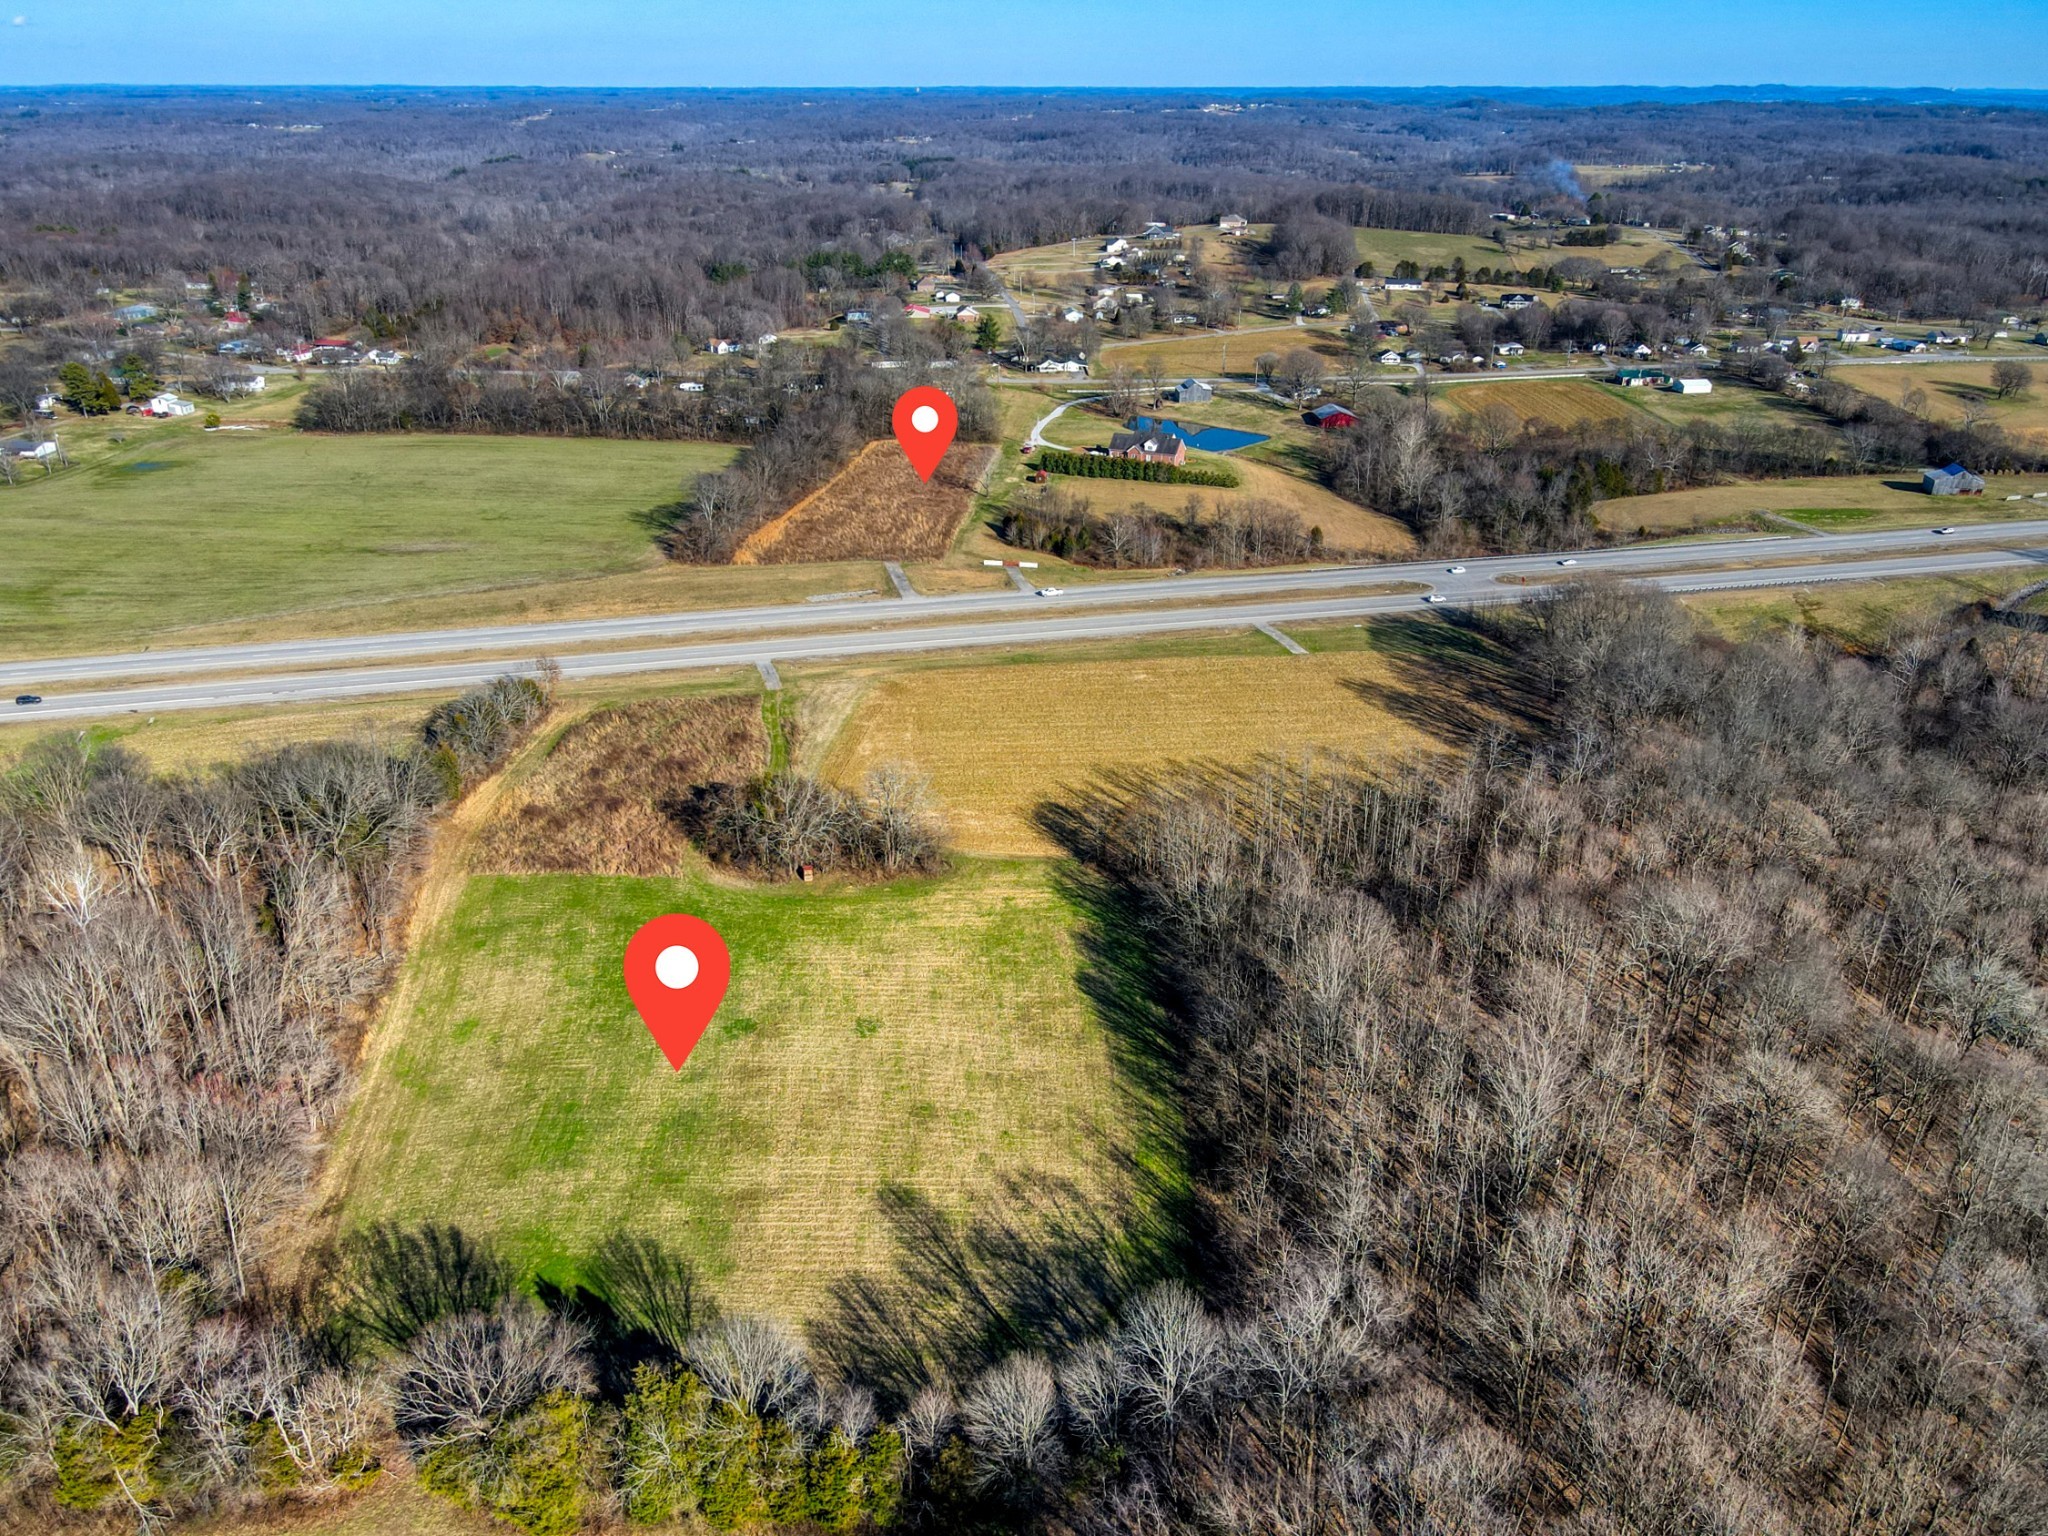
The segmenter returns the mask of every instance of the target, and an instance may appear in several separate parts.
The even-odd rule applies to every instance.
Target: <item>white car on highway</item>
[[[1449,574],[1460,575],[1465,574],[1467,568],[1461,564],[1453,564],[1446,569]]]
[[[1561,566],[1574,566],[1579,563],[1575,557],[1566,557],[1558,560],[1557,564]]]
[[[1056,586],[1047,586],[1036,589],[1035,595],[1043,597],[1055,597],[1063,595],[1063,589]]]
[[[1959,531],[1956,526],[1951,525],[1934,528],[1932,532],[1937,535],[1942,536],[1952,535]]]
[[[1440,604],[1444,603],[1448,600],[1443,594],[1431,593],[1424,596],[1424,602],[1430,604]]]

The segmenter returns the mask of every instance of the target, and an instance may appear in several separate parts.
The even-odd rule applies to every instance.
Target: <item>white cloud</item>
[[[24,15],[17,15],[12,18],[12,25],[16,27],[26,27],[28,18]]]

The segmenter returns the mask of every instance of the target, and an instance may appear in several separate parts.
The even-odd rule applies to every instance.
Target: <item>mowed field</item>
[[[719,445],[480,437],[394,436],[324,437],[284,431],[209,434],[183,424],[116,445],[97,462],[0,492],[0,654],[51,654],[159,642],[197,626],[347,610],[440,594],[641,571],[660,565],[645,514],[680,497],[685,481],[728,462],[735,450]]]
[[[1998,400],[1991,382],[1992,362],[1957,362],[1838,369],[1833,376],[1895,405],[1904,390],[1916,386],[1926,397],[1926,413],[1944,422],[1959,423],[1967,406],[1984,410],[1985,418],[2011,433],[2048,443],[2048,352],[2037,361],[2024,358],[2036,381],[2027,393],[2015,399]]]
[[[881,763],[905,763],[928,777],[961,848],[1005,855],[1053,851],[1033,819],[1040,804],[1102,772],[1138,772],[1181,761],[1245,762],[1263,755],[1331,751],[1387,766],[1448,747],[1450,738],[1416,697],[1419,665],[1412,659],[1363,648],[1292,657],[1261,637],[1251,643],[1272,654],[1190,654],[1072,662],[1039,658],[1026,665],[966,665],[887,676],[868,688],[824,759],[825,776],[850,784]],[[1448,674],[1436,684],[1447,699],[1461,690]]]
[[[965,861],[945,877],[876,886],[746,888],[692,874],[674,878],[472,875],[423,935],[376,1033],[338,1153],[344,1228],[379,1220],[450,1222],[501,1245],[525,1272],[569,1284],[594,1246],[615,1229],[653,1236],[696,1262],[715,1293],[748,1310],[813,1321],[826,1312],[835,1282],[889,1275],[897,1258],[881,1201],[899,1189],[960,1220],[993,1206],[1012,1182],[1075,1189],[1114,1225],[1128,1201],[1135,1226],[1147,1218],[1118,1165],[1155,1156],[1142,1142],[1159,1108],[1135,1103],[1114,1042],[1081,992],[1076,913],[1041,862]],[[733,983],[714,1024],[681,1072],[671,1072],[631,1007],[618,967],[625,942],[641,923],[671,910],[696,913],[718,928],[734,956]]]
[[[1618,389],[1579,379],[1554,379],[1451,384],[1438,389],[1432,398],[1452,417],[1471,419],[1492,408],[1504,409],[1518,422],[1565,429],[1584,423],[1626,419],[1635,414],[1635,408]]]
[[[986,476],[998,450],[987,444],[958,444],[950,448],[929,482],[920,480],[896,442],[892,439],[868,444],[847,467],[816,492],[750,535],[733,557],[736,565],[784,564],[861,559],[937,560],[946,554],[969,512],[974,494]]]
[[[1875,529],[2048,516],[2048,505],[2030,500],[2007,502],[2006,495],[2048,491],[2048,475],[1987,476],[1987,494],[1981,498],[1931,498],[1920,490],[1917,476],[1848,476],[1822,479],[1746,482],[1596,502],[1592,513],[1601,526],[1619,532],[1671,533],[1748,523],[1760,512],[1771,512],[1827,530],[1850,527]]]

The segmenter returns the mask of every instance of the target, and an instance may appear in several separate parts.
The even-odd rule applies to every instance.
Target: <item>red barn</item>
[[[1322,430],[1330,430],[1355,426],[1358,420],[1353,412],[1333,403],[1325,403],[1305,413],[1307,423]]]

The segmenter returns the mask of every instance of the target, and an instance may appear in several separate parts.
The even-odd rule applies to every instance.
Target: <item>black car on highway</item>
[[[40,704],[43,696],[31,693],[24,693],[15,696],[14,703],[22,706]]]

